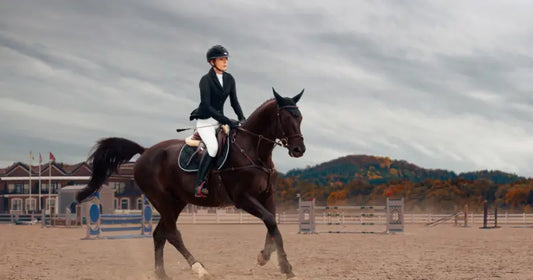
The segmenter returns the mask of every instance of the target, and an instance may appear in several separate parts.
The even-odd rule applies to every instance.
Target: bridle
[[[292,109],[298,109],[298,106],[294,105],[288,105],[284,106],[278,107],[277,114],[277,120],[278,118],[277,126],[279,131],[280,129],[282,137],[281,136],[280,141],[283,147],[287,148],[288,147],[288,143],[291,138],[299,138],[303,139],[303,135],[300,133],[295,134],[287,136],[285,132],[281,126],[281,122],[280,111],[283,109],[287,110]]]
[[[278,106],[277,111],[277,130],[281,132],[281,138],[276,138],[272,139],[261,134],[256,133],[242,127],[237,127],[235,131],[231,137],[231,143],[237,147],[238,149],[250,163],[249,165],[234,167],[224,168],[215,172],[219,173],[226,171],[234,171],[251,168],[256,168],[265,172],[268,176],[267,181],[267,185],[270,186],[271,181],[270,177],[275,173],[275,169],[267,164],[263,162],[259,159],[261,164],[257,164],[246,152],[246,150],[237,143],[236,139],[237,131],[240,131],[258,138],[256,146],[256,155],[259,155],[259,150],[261,142],[264,141],[283,147],[288,148],[289,139],[294,138],[299,138],[303,139],[303,135],[299,133],[287,136],[281,125],[281,119],[280,114],[281,110],[299,109],[296,105],[288,105],[284,106]]]
[[[236,129],[258,138],[257,147],[257,151],[259,148],[260,142],[263,140],[282,147],[288,148],[289,139],[294,138],[299,138],[303,139],[303,134],[299,133],[287,136],[281,125],[280,111],[284,109],[286,110],[293,109],[298,109],[298,106],[294,105],[288,105],[284,106],[278,106],[277,111],[277,122],[276,126],[278,131],[280,131],[281,137],[272,139],[264,136],[260,134],[255,133],[242,127],[238,127]],[[235,134],[232,139],[232,143],[235,143]]]

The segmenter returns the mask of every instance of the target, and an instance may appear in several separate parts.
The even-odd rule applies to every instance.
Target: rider
[[[220,123],[227,124],[233,128],[237,127],[240,121],[244,121],[245,119],[236,95],[236,90],[235,81],[232,75],[226,72],[227,68],[229,53],[222,45],[215,45],[208,50],[206,55],[207,61],[211,66],[209,72],[202,77],[199,84],[200,89],[201,101],[199,107],[192,112],[190,116],[190,120],[197,119],[196,125],[196,129],[206,146],[208,152],[203,155],[201,160],[197,176],[194,192],[196,197],[206,197],[208,193],[206,186],[207,179],[213,160],[217,153],[218,149],[218,145],[216,135],[216,129]],[[225,117],[223,111],[224,103],[229,95],[231,104],[239,120],[239,121]]]

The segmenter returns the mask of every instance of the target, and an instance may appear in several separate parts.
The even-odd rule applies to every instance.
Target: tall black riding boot
[[[194,188],[195,197],[207,197],[208,191],[206,187],[207,178],[213,162],[214,157],[212,157],[206,152],[201,159],[199,168],[196,181],[195,190]]]

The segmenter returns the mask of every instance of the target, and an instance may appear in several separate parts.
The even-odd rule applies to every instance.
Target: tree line
[[[320,204],[335,205],[384,205],[387,196],[396,197],[404,197],[406,211],[413,212],[452,212],[466,205],[473,211],[481,211],[485,200],[491,205],[512,212],[520,212],[533,213],[533,179],[524,179],[510,183],[500,184],[484,179],[473,180],[459,179],[440,180],[436,179],[427,179],[421,182],[412,182],[407,180],[395,181],[383,184],[373,185],[367,181],[356,179],[346,183],[339,182],[322,185],[292,177],[283,177],[278,179],[278,183],[276,187],[275,198],[279,208],[290,209],[297,207],[297,193],[304,200],[315,198]]]
[[[315,198],[320,205],[384,205],[387,196],[396,197],[404,197],[406,211],[413,212],[433,212],[438,213],[460,211],[466,204],[472,211],[481,212],[485,200],[491,205],[510,212],[529,213],[533,212],[533,180],[498,171],[482,171],[463,173],[458,175],[453,172],[444,170],[432,170],[424,169],[403,161],[395,161],[385,157],[361,156],[350,156],[301,170],[293,170],[285,174],[278,175],[275,198],[279,209],[284,210],[297,208],[297,193],[303,199]]]

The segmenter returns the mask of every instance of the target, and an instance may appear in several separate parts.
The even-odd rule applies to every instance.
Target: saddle
[[[186,172],[197,172],[199,167],[200,161],[202,157],[207,151],[206,147],[197,131],[196,130],[193,134],[185,139],[185,145],[181,148],[178,160],[178,164],[181,169]],[[224,165],[227,159],[229,152],[229,127],[226,125],[221,125],[216,132],[219,150],[218,148],[217,156],[216,154],[214,169],[221,169]]]

